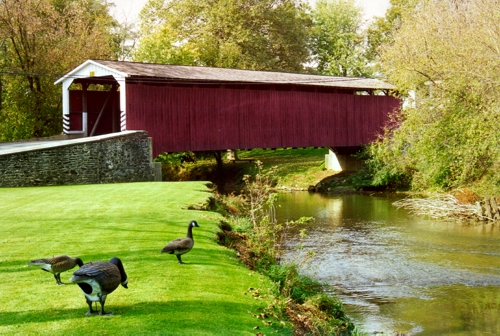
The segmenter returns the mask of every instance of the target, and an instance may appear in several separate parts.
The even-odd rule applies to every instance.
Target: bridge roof
[[[154,78],[162,82],[193,82],[206,83],[259,84],[280,84],[312,86],[320,86],[357,89],[394,90],[394,86],[377,79],[350,77],[341,77],[292,73],[265,71],[245,70],[223,68],[158,64],[103,60],[88,60],[54,83],[58,84],[68,78],[87,78],[85,68],[89,66],[101,68],[97,76],[102,75],[107,72],[111,75],[115,76],[119,75],[128,78]]]

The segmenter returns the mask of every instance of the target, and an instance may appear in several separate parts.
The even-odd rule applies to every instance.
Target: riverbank
[[[201,210],[188,210],[189,205],[202,208],[211,194],[204,181],[181,183],[146,183],[66,186],[31,188],[0,188],[0,223],[3,232],[0,247],[0,279],[1,283],[0,333],[8,335],[21,334],[57,335],[110,334],[130,335],[134,334],[219,335],[223,334],[254,335],[291,334],[291,326],[261,313],[273,300],[271,289],[273,285],[268,278],[246,268],[238,260],[234,252],[214,242],[221,214]],[[110,259],[115,256],[122,258],[129,280],[128,289],[119,288],[107,297],[106,308],[116,315],[109,317],[94,316],[84,317],[88,308],[81,290],[75,285],[57,286],[52,275],[25,264],[30,260],[60,254],[79,256],[85,262]],[[194,229],[195,247],[182,258],[186,265],[179,265],[174,256],[160,253],[161,248],[172,239],[185,236],[188,222],[196,219],[201,227]],[[61,273],[62,282],[67,282],[73,271]]]
[[[163,166],[163,178],[168,181],[182,181],[205,180],[213,182],[221,194],[239,194],[244,187],[243,178],[245,174],[256,174],[256,161],[262,161],[264,171],[276,165],[277,190],[293,191],[350,192],[354,190],[352,183],[348,178],[352,172],[340,172],[325,169],[325,154],[329,154],[327,148],[281,149],[270,150],[256,149],[249,151],[238,151],[239,160],[233,162],[224,157],[222,171],[218,168],[212,156],[194,158],[190,155],[189,160],[168,160],[169,164]]]
[[[328,152],[328,148],[302,148],[300,149],[280,149],[270,150],[256,149],[249,151],[238,151],[238,156],[241,160],[234,162],[225,158],[223,167],[220,171],[212,157],[201,158],[195,159],[194,154],[190,161],[169,168],[167,175],[164,165],[164,176],[167,180],[186,181],[203,179],[212,181],[221,194],[239,194],[244,187],[242,181],[245,174],[254,175],[256,168],[255,161],[261,161],[265,171],[275,166],[277,183],[275,189],[281,191],[305,191],[338,194],[345,194],[387,192],[386,188],[371,186],[368,178],[353,171],[333,171],[325,169],[325,156]],[[409,198],[395,205],[409,210],[417,215],[434,218],[473,221],[495,222],[500,220],[500,200],[492,197],[481,197],[468,188],[462,188],[445,193],[415,193],[405,192]]]
[[[349,334],[357,332],[354,326],[344,314],[341,302],[333,295],[326,295],[324,285],[297,272],[296,265],[283,265],[279,263],[280,253],[279,242],[284,234],[284,223],[273,223],[268,211],[272,208],[273,193],[279,186],[279,177],[286,177],[291,173],[286,171],[287,165],[274,165],[266,154],[266,169],[260,159],[250,158],[215,166],[215,162],[186,153],[176,153],[169,157],[162,157],[168,164],[163,166],[165,172],[173,175],[167,177],[176,179],[189,178],[208,179],[217,185],[216,200],[212,205],[225,216],[225,220],[220,224],[221,231],[217,234],[219,243],[237,251],[238,257],[250,269],[266,275],[275,283],[275,294],[277,299],[268,313],[293,322],[296,335],[309,334]],[[282,155],[293,152],[290,156],[297,161],[296,165],[310,165],[310,159],[301,157],[297,158],[296,150],[278,150],[269,152],[280,157],[279,161],[283,163]],[[317,169],[323,165],[324,153],[318,154],[318,149],[311,149],[321,164],[312,166],[323,175],[336,173]],[[305,150],[303,156],[311,156],[309,151]],[[312,178],[307,173],[303,177]],[[177,161],[177,165],[170,164]]]

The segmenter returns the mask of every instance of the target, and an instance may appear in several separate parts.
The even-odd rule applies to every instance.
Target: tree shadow
[[[27,323],[48,323],[66,320],[79,320],[71,326],[92,323],[97,319],[120,317],[120,323],[127,323],[127,318],[142,326],[135,326],[145,330],[154,330],[159,327],[164,329],[164,323],[168,323],[171,329],[189,330],[196,334],[230,334],[231,330],[234,330],[235,316],[244,316],[256,308],[248,304],[225,301],[181,300],[172,300],[165,302],[144,302],[128,305],[112,305],[106,306],[106,311],[114,312],[112,316],[86,315],[87,305],[77,308],[49,310],[33,310],[14,312],[0,312],[0,326],[21,325]],[[246,322],[240,321],[244,324],[254,323],[248,320]],[[254,324],[262,324],[256,320]],[[22,333],[22,327],[18,331]]]

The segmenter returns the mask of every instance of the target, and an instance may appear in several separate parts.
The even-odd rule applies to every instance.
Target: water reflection
[[[318,220],[308,228],[308,237],[301,241],[297,233],[293,231],[287,239],[288,252],[284,258],[298,260],[304,252],[296,251],[295,247],[302,243],[305,249],[315,251],[316,255],[304,268],[304,272],[333,286],[355,322],[368,332],[403,332],[407,334],[445,334],[468,335],[492,332],[500,334],[500,319],[493,317],[500,305],[500,231],[496,225],[476,225],[441,222],[411,216],[404,210],[399,210],[391,205],[398,197],[394,195],[380,196],[347,195],[343,196],[326,196],[302,192],[280,194],[277,212],[279,220],[283,221],[296,219],[302,216],[312,216]]]

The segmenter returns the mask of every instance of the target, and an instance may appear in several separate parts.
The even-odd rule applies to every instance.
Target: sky
[[[137,20],[138,14],[147,1],[148,0],[111,0],[116,5],[112,12],[113,16],[120,21],[130,23]],[[356,0],[357,5],[363,9],[364,15],[364,19],[368,21],[375,16],[382,17],[390,5],[390,0]],[[314,5],[315,0],[308,0],[311,5]]]

